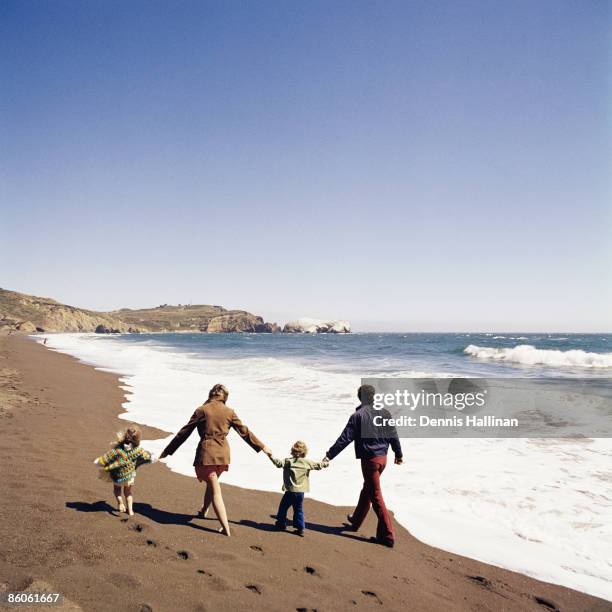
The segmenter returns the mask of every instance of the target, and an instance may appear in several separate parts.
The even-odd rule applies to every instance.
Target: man
[[[380,477],[386,466],[388,449],[390,444],[395,454],[395,464],[401,465],[403,461],[401,447],[395,427],[385,427],[374,425],[374,416],[389,417],[388,411],[373,409],[375,390],[372,385],[362,385],[358,390],[359,405],[349,419],[342,433],[327,453],[324,461],[332,460],[354,440],[356,457],[360,459],[364,482],[358,503],[352,515],[347,516],[350,525],[357,532],[367,515],[371,505],[378,518],[378,523],[375,542],[393,548],[395,536],[391,520],[384,501],[380,484]]]

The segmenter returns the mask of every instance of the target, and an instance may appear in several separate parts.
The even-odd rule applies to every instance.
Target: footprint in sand
[[[30,507],[36,510],[43,512],[50,512],[51,508],[47,505],[43,503],[34,503],[30,505]]]
[[[178,550],[176,554],[180,559],[187,560],[191,557],[191,553],[189,551],[183,550]]]
[[[144,525],[137,523],[133,524],[131,524],[129,525],[129,529],[140,533],[140,532],[144,531],[145,528]]]
[[[382,601],[377,595],[375,592],[367,590],[361,590],[362,594],[367,597],[372,599],[378,603],[378,604],[382,605]]]
[[[117,573],[119,572],[109,574],[108,581],[115,586],[122,588],[135,588],[141,584],[139,580],[134,576],[129,574]]]
[[[493,585],[492,585],[491,581],[484,577],[479,575],[468,575],[467,578],[489,590],[492,590]]]
[[[157,543],[154,539],[148,539],[147,538],[146,543],[148,546],[157,547],[158,544]]]
[[[261,588],[257,585],[253,584],[248,584],[244,586],[252,592],[256,593],[257,594],[261,594],[262,592]]]
[[[315,568],[311,566],[305,566],[304,569],[305,572],[310,575],[314,575],[319,576],[319,574]]]
[[[250,549],[257,552],[263,553],[263,548],[257,545],[252,545],[251,544]]]
[[[222,577],[216,576],[209,572],[203,569],[198,569],[196,573],[204,577],[208,580],[208,587],[212,590],[222,592],[230,590],[231,588],[228,582]]]
[[[553,612],[561,612],[557,605],[553,602],[545,598],[538,596],[534,596],[534,600],[541,606]]]

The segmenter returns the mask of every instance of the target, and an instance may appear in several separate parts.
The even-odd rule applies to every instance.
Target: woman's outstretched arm
[[[243,424],[234,411],[232,411],[231,422],[231,427],[236,430],[246,443],[257,452],[263,450],[265,454],[269,456],[271,453],[270,449],[249,430],[247,426]]]
[[[202,415],[197,409],[191,417],[187,424],[180,430],[166,447],[160,455],[160,459],[173,454],[188,438],[196,427],[202,416]]]

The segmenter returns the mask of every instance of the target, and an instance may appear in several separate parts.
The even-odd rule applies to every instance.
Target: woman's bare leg
[[[125,512],[126,508],[123,500],[121,494],[121,486],[119,485],[114,485],[113,488],[113,492],[117,502],[117,505],[119,512]]]
[[[207,487],[210,487],[212,491],[212,505],[217,517],[223,528],[223,532],[226,536],[230,536],[230,530],[224,502],[222,495],[220,483],[216,474],[212,473],[207,481]]]
[[[201,508],[200,512],[204,518],[206,518],[211,504],[212,504],[213,496],[212,487],[207,483],[205,483],[205,491],[203,499],[203,504]]]
[[[125,485],[123,489],[125,498],[127,503],[127,508],[129,516],[134,516],[133,507],[133,503],[132,488],[133,487]]]

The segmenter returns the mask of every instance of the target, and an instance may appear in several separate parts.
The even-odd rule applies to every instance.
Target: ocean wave
[[[527,365],[544,365],[554,367],[608,368],[612,368],[612,353],[592,353],[581,350],[571,350],[565,351],[545,349],[538,349],[531,345],[519,345],[513,348],[501,348],[483,347],[475,345],[469,345],[464,349],[464,353],[479,359],[503,361]]]

